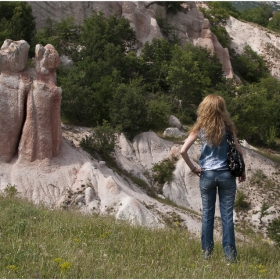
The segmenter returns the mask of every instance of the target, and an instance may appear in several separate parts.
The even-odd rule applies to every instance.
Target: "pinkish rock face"
[[[9,162],[15,154],[17,150],[21,135],[22,125],[23,127],[24,118],[26,107],[26,103],[27,95],[29,88],[28,82],[24,81],[19,73],[9,72],[2,72],[0,76],[0,128],[1,126],[0,135],[0,161],[5,162]]]
[[[26,66],[28,57],[28,52],[30,47],[27,42],[23,40],[17,41],[13,41],[9,39],[5,40],[1,48],[0,53],[0,72],[7,70],[9,70],[13,72],[18,72],[23,71]]]
[[[41,45],[36,45],[35,53],[36,69],[37,72],[40,73],[47,75],[50,71],[55,70],[59,67],[60,61],[59,56],[57,52],[52,45],[49,44],[44,47]]]
[[[24,159],[29,161],[42,160],[46,158],[52,159],[51,158],[58,155],[62,136],[60,116],[61,88],[55,86],[51,88],[44,83],[35,80],[32,84],[32,88],[28,94],[27,103],[27,113],[22,132],[21,140],[19,144],[19,158],[20,160]]]
[[[33,69],[26,70],[27,58],[26,49],[29,49],[29,45],[24,41],[14,42],[7,39],[4,43],[0,52],[0,123],[1,127],[0,136],[0,161],[5,162],[10,162],[17,153],[20,160],[34,161],[57,156],[59,152],[62,136],[60,115],[61,93],[61,88],[56,86],[56,69],[60,63],[58,54],[52,45],[48,45],[44,47],[40,45],[36,45],[35,70],[35,76]],[[22,64],[24,60],[26,64]]]

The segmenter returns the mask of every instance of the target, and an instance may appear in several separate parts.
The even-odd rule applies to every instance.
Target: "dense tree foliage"
[[[234,112],[233,119],[236,124],[237,124],[239,132],[247,141],[256,143],[260,144],[266,141],[267,134],[270,126],[272,126],[276,117],[276,104],[274,99],[269,99],[266,90],[262,88],[257,85],[248,85],[250,86],[241,87],[239,90],[239,95],[232,100],[229,106],[230,110]]]
[[[280,32],[280,12],[276,12],[273,16],[271,20],[270,19],[267,25],[267,29],[268,28],[274,31],[279,32]]]
[[[276,32],[280,32],[280,12],[278,11],[275,12],[270,5],[264,2],[259,4],[259,6],[249,9],[247,9],[240,13],[239,19],[246,20],[246,21],[255,23],[267,28]]]
[[[270,74],[269,73],[269,72],[264,60],[264,59],[255,52],[252,49],[248,44],[244,48],[243,53],[239,55],[235,55],[233,59],[232,60],[232,65],[237,75],[238,75],[244,79],[248,82],[259,82],[260,79]]]
[[[22,2],[0,1],[0,41],[2,42],[7,39],[16,40],[25,40],[31,45],[35,32],[35,19],[32,14],[32,10],[30,6],[29,6],[27,2]]]
[[[100,124],[105,120],[111,123],[114,127],[121,126],[123,131],[130,136],[144,130],[152,129],[156,130],[161,128],[167,124],[168,115],[172,112],[180,114],[184,120],[192,121],[195,117],[195,109],[203,96],[222,80],[223,71],[218,59],[215,55],[211,55],[206,49],[195,47],[189,44],[182,48],[177,45],[162,39],[155,39],[151,44],[146,43],[140,56],[136,55],[134,48],[136,37],[127,20],[123,18],[117,19],[114,15],[106,19],[102,13],[93,15],[85,20],[84,25],[76,29],[80,30],[79,39],[81,50],[75,54],[75,66],[69,70],[63,69],[59,70],[58,80],[65,92],[62,104],[62,113],[64,118],[76,123],[93,126]],[[66,27],[66,23],[59,25]],[[179,104],[178,100],[183,100]],[[56,26],[52,29],[57,30]]]
[[[73,18],[69,16],[69,17],[54,25],[50,19],[47,20],[47,25],[44,29],[37,31],[34,40],[37,44],[41,44],[45,46],[47,44],[52,44],[59,53],[66,55],[70,55],[72,59],[75,59],[75,55],[77,47],[79,43],[79,39],[80,27],[76,25]]]
[[[272,15],[272,9],[266,2],[262,3],[258,6],[254,8],[246,10],[242,12],[239,18],[244,20],[258,24],[265,27],[268,25],[269,21],[269,19]]]

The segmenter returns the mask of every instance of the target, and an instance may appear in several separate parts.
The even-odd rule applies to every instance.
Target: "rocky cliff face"
[[[174,27],[182,43],[190,41],[196,45],[204,47],[217,54],[223,66],[225,76],[240,81],[239,78],[234,75],[229,57],[228,49],[222,47],[215,35],[211,32],[208,20],[204,18],[198,7],[204,4],[201,2],[186,2],[183,10],[175,15],[166,14],[164,7],[160,6],[156,2],[142,1],[79,1],[32,1],[28,3],[32,6],[33,13],[36,18],[36,24],[38,29],[43,28],[49,16],[54,22],[58,22],[68,16],[73,16],[77,23],[82,24],[84,18],[90,15],[94,12],[102,11],[106,17],[112,15],[123,16],[129,20],[132,27],[135,31],[139,41],[138,48],[139,53],[146,42],[151,42],[153,38],[162,38],[163,36],[157,23],[156,18],[161,16],[167,18],[170,25]],[[264,56],[270,69],[271,73],[275,78],[280,79],[279,65],[280,63],[280,50],[279,35],[253,24],[241,22],[232,17],[227,22],[226,29],[231,39],[231,47],[235,49],[238,53],[242,52],[245,45],[250,45],[252,49],[260,55]]]
[[[264,57],[266,63],[270,70],[271,75],[280,81],[280,69],[279,71],[280,63],[280,35],[274,32],[256,25],[256,24],[242,22],[232,17],[227,20],[226,30],[231,38],[231,46],[238,54],[242,53],[245,46],[248,45],[258,54]]]
[[[36,24],[38,29],[43,28],[46,24],[48,17],[55,22],[59,22],[68,16],[72,16],[78,24],[82,24],[84,18],[95,12],[102,11],[105,16],[116,15],[119,17],[123,16],[129,20],[131,26],[136,33],[136,36],[139,42],[137,48],[139,53],[146,42],[151,42],[155,38],[164,38],[156,21],[156,17],[163,17],[167,18],[169,23],[176,31],[178,36],[181,40],[182,44],[191,41],[193,44],[207,48],[212,52],[217,54],[222,64],[226,77],[233,79],[234,75],[229,57],[228,50],[222,47],[215,35],[211,32],[208,20],[204,18],[202,14],[197,7],[195,2],[187,2],[181,11],[174,15],[166,14],[165,8],[155,2],[141,1],[115,1],[111,2],[85,1],[78,2],[74,1],[50,1],[32,1],[28,3],[32,6],[33,13],[36,18]]]

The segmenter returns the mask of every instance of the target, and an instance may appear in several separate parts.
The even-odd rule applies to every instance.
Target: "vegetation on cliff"
[[[32,14],[32,10],[30,6],[27,2],[21,2],[1,1],[0,4],[0,43],[7,39],[16,40],[24,39],[30,44],[35,34],[35,19]]]

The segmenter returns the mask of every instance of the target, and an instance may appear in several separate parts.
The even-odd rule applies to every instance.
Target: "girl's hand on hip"
[[[239,183],[247,181],[246,180],[246,173],[244,172],[238,179],[238,181]]]
[[[201,172],[204,170],[199,167],[196,167],[192,172],[198,176],[200,177],[201,176]]]

